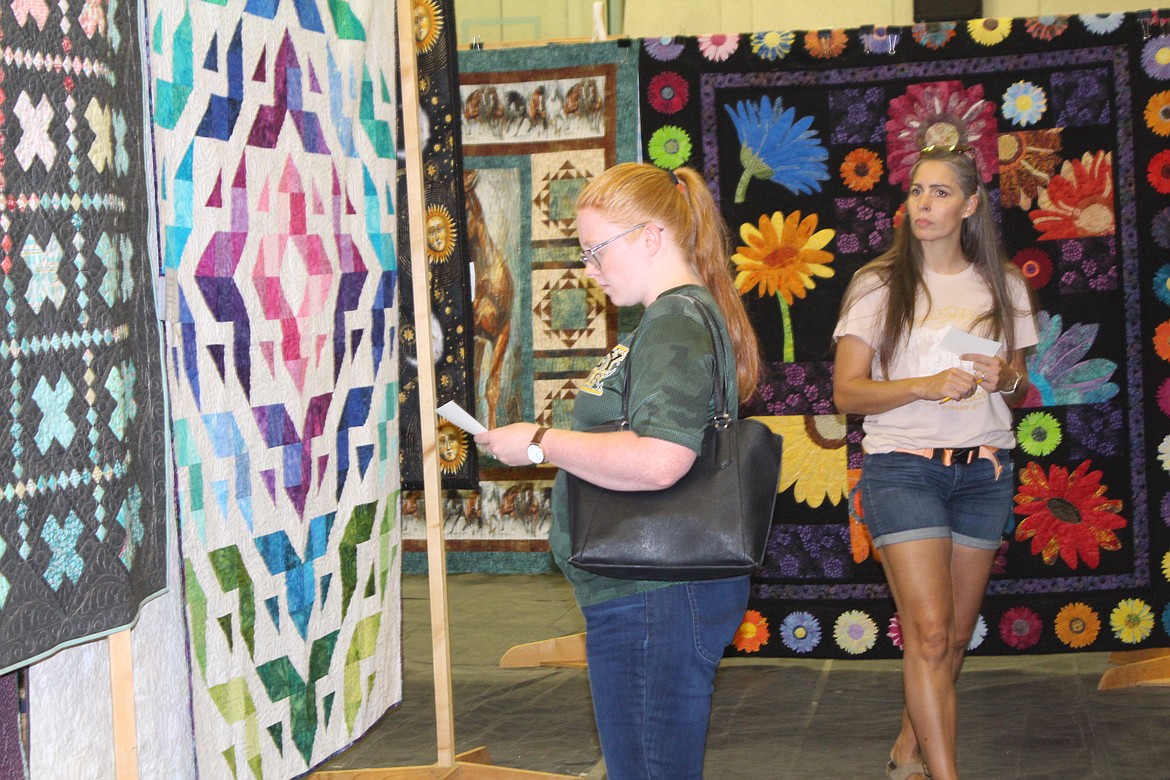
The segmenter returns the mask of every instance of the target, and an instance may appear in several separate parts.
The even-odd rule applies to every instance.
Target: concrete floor
[[[1117,780],[1170,778],[1170,688],[1145,687],[1097,692],[1097,681],[1109,665],[1107,653],[969,659],[960,682],[960,770],[966,780]],[[583,631],[583,620],[566,582],[558,575],[461,575],[448,577],[456,752],[486,746],[495,765],[600,779],[605,777],[593,720],[586,672],[568,669],[499,669],[499,659],[512,646]],[[881,778],[902,705],[899,661],[732,659],[723,663],[717,679],[705,774],[707,780],[844,780]],[[429,765],[437,759],[427,577],[403,576],[404,622],[404,702],[392,710],[355,745],[322,765],[321,770]]]

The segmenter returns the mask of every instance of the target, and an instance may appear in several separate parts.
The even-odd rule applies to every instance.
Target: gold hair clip
[[[950,145],[938,144],[931,144],[920,149],[920,154],[926,154],[934,152],[945,153],[964,153],[969,152],[973,149],[970,145],[962,143],[948,144]]]

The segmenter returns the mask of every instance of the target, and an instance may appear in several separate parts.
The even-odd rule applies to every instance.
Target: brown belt
[[[977,459],[988,459],[993,465],[996,481],[1003,470],[996,456],[998,448],[984,445],[969,447],[947,448],[898,449],[894,451],[917,455],[942,462],[944,466],[950,466],[957,462],[971,464]]]

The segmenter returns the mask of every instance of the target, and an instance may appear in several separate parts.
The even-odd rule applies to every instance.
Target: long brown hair
[[[1013,318],[1020,313],[1013,304],[1009,286],[1009,277],[1015,277],[1027,288],[1019,269],[1005,257],[990,209],[987,190],[983,185],[972,154],[956,150],[933,149],[922,151],[911,172],[911,182],[921,162],[933,160],[945,163],[954,173],[964,199],[978,195],[975,211],[963,221],[960,233],[960,250],[987,285],[992,299],[990,308],[978,316],[971,325],[972,329],[982,327],[987,338],[1004,340],[1007,354],[1015,349]],[[924,279],[922,246],[910,227],[911,218],[908,213],[896,229],[889,250],[856,272],[842,303],[842,312],[846,312],[859,295],[877,285],[884,285],[888,293],[885,317],[876,350],[883,373],[888,377],[890,364],[905,341],[913,325],[918,295],[923,293],[930,300]]]
[[[740,402],[745,401],[755,393],[760,365],[758,341],[733,282],[730,265],[730,234],[702,177],[691,168],[679,168],[672,172],[644,163],[623,163],[610,168],[594,179],[581,191],[576,204],[578,210],[594,209],[615,222],[630,224],[650,222],[660,225],[677,238],[676,244],[684,252],[690,249],[690,263],[719,306],[726,321],[735,356]]]

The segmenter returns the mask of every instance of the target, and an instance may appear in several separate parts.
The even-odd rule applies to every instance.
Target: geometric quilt
[[[159,0],[148,4],[155,140],[166,291],[166,363],[173,409],[173,432],[196,750],[200,772],[210,777],[290,777],[303,773],[352,742],[401,698],[397,503],[398,497],[396,311],[393,4],[370,0],[248,0],[236,3]]]
[[[144,162],[144,121],[139,26],[135,3],[31,3],[3,3],[0,24],[6,55],[0,65],[0,229],[0,408],[8,421],[0,430],[0,672],[26,664],[58,648],[131,625],[143,603],[164,588],[168,499],[160,336],[155,310],[154,271],[148,242],[150,193]]]
[[[475,415],[489,427],[531,419],[544,425],[567,426],[578,383],[616,338],[619,322],[616,308],[608,304],[600,289],[579,274],[573,202],[581,187],[605,168],[636,157],[636,59],[630,49],[614,42],[458,52],[462,160],[461,188],[466,236],[461,245],[474,268],[473,349],[469,352]],[[522,568],[526,562],[547,568],[548,495],[554,470],[536,467],[509,468],[490,458],[482,457],[480,492],[464,500],[449,500],[446,515],[449,549],[491,553]],[[418,503],[404,500],[404,529],[413,543],[420,523],[407,512]]]
[[[1040,341],[1027,360],[1032,389],[1014,412],[1015,508],[998,554],[971,650],[975,655],[1142,649],[1170,644],[1170,264],[1170,27],[1147,13],[990,19],[917,24],[912,27],[785,31],[644,40],[640,45],[643,148],[648,159],[667,169],[686,164],[704,173],[736,242],[732,262],[745,260],[750,246],[766,256],[766,272],[737,275],[739,290],[761,342],[766,367],[757,395],[744,412],[760,416],[785,437],[785,458],[767,558],[754,577],[748,621],[734,652],[793,657],[899,657],[900,623],[865,526],[857,489],[862,460],[859,417],[840,415],[832,404],[832,333],[843,293],[854,272],[888,245],[918,152],[928,145],[966,144],[986,185],[1008,257],[1021,269],[1035,294]]]

